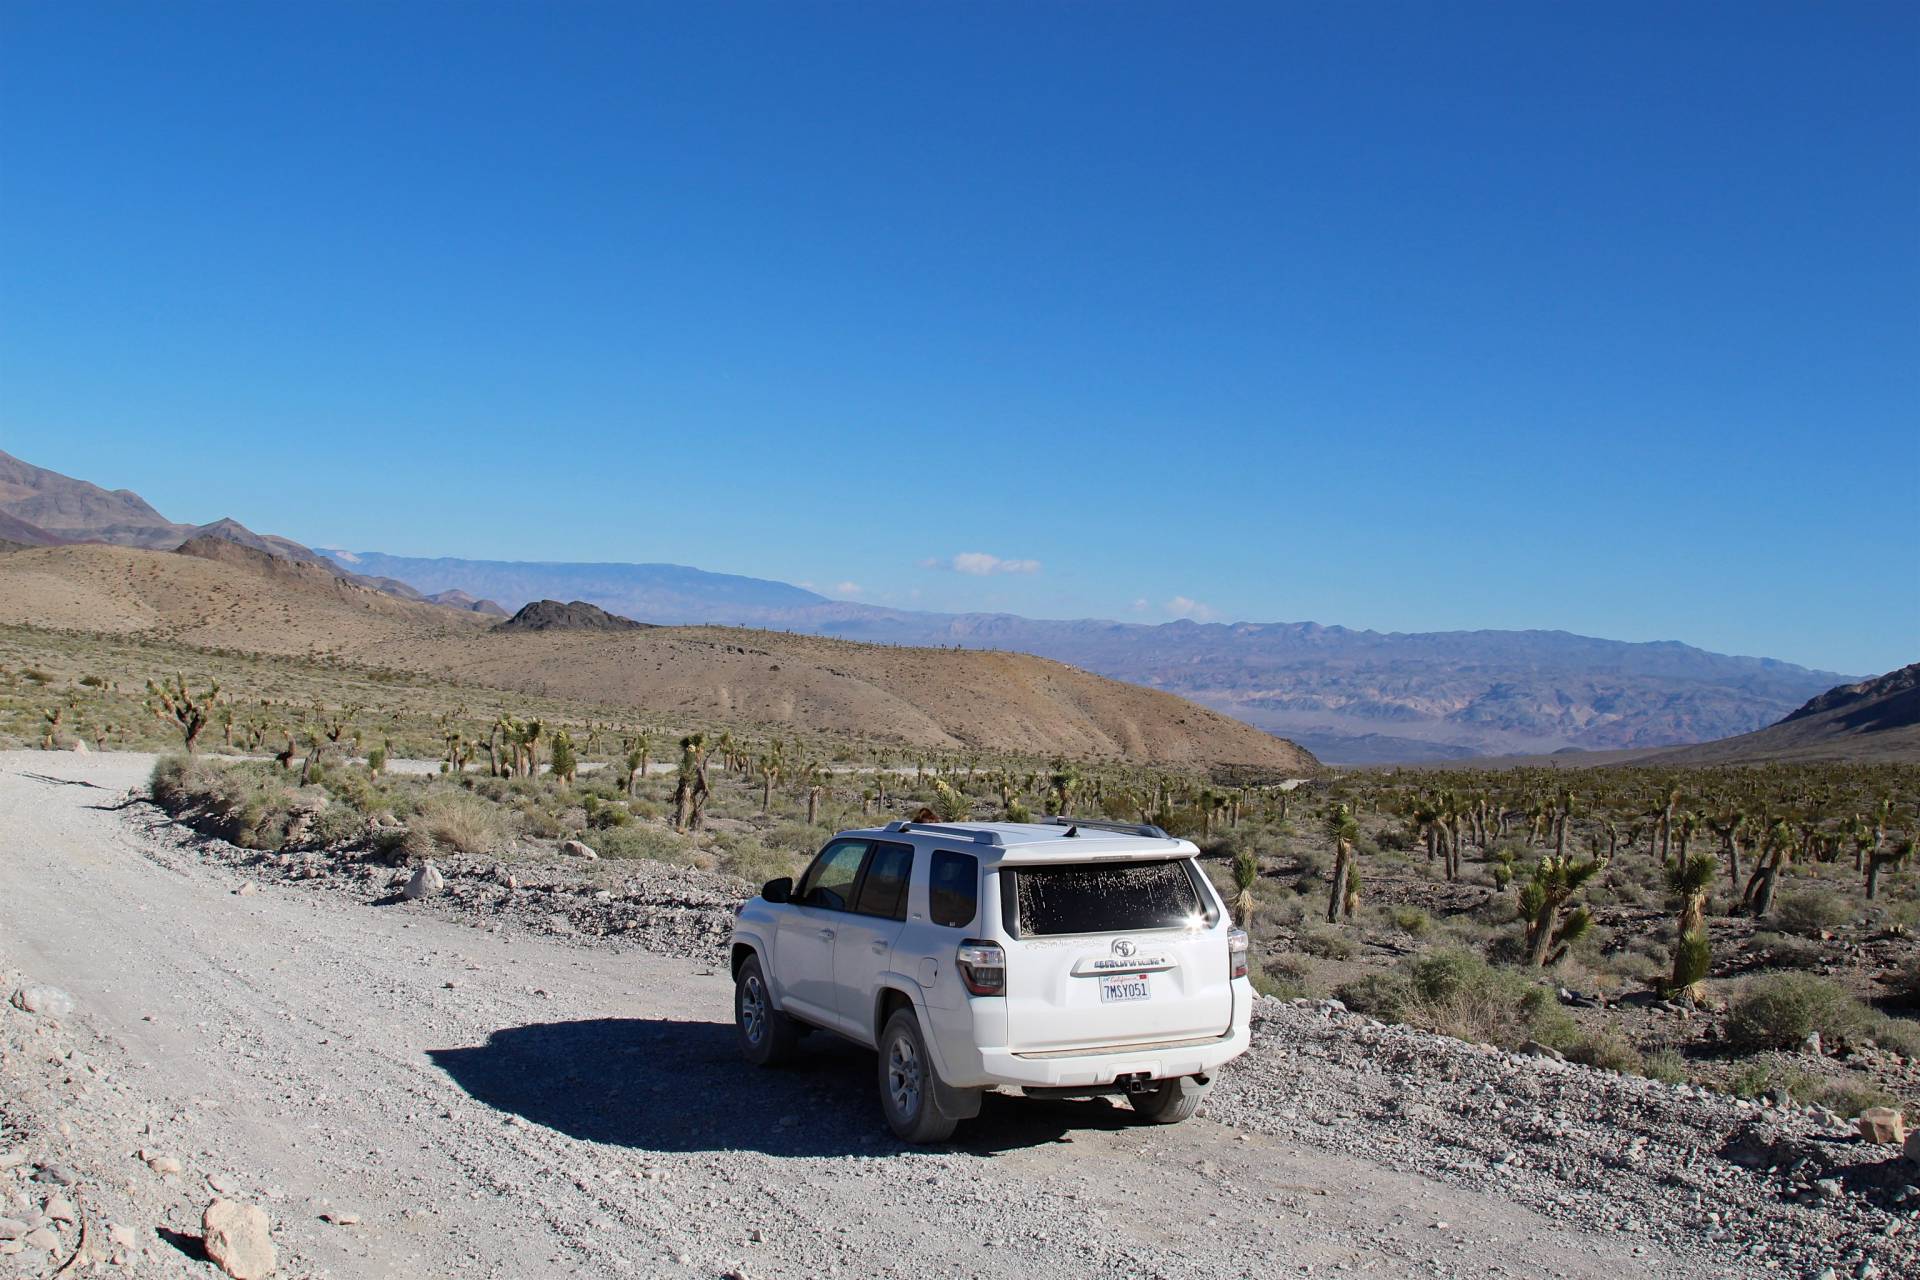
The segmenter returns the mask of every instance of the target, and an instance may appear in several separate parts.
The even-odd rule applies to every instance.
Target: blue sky
[[[1536,626],[1698,644],[1864,674],[1920,658],[1920,76],[1920,8],[1910,4],[540,5],[536,4],[6,4],[0,26],[0,449],[146,497],[176,519],[234,518],[315,544],[496,558],[664,560],[796,581],[877,603],[1041,615],[1306,620],[1398,630]]]

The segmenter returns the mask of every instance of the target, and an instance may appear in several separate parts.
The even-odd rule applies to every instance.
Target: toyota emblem
[[[1136,946],[1131,940],[1121,939],[1113,942],[1111,948],[1113,955],[1120,957],[1132,957],[1136,951]]]

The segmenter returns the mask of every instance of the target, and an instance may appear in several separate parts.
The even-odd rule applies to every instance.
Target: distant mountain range
[[[715,623],[773,628],[870,642],[1009,650],[1053,658],[1103,675],[1174,692],[1295,741],[1330,763],[1414,762],[1484,754],[1530,754],[1570,748],[1598,750],[1693,743],[1753,731],[1848,677],[1767,659],[1722,656],[1676,642],[1626,643],[1551,631],[1384,633],[1308,623],[1132,623],[906,611],[832,600],[790,584],[660,564],[561,564],[412,558],[368,552],[328,551],[344,567],[436,591],[457,583],[512,607],[542,598],[583,600],[637,620],[665,624]]]
[[[1720,655],[1675,642],[1627,643],[1551,631],[1386,633],[1307,623],[1134,623],[908,611],[837,601],[791,584],[667,564],[549,563],[393,556],[373,551],[316,550],[224,520],[198,526],[172,523],[130,490],[109,491],[0,454],[0,544],[21,546],[85,540],[169,550],[195,538],[214,538],[328,571],[396,597],[499,617],[537,600],[575,601],[646,623],[742,625],[888,644],[1016,651],[1050,658],[1106,676],[1175,693],[1301,744],[1330,763],[1420,762],[1473,756],[1673,746],[1752,733],[1852,677],[1767,659]]]

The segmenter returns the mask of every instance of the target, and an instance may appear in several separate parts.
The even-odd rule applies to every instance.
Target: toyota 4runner
[[[1121,1094],[1148,1120],[1169,1124],[1189,1118],[1203,1102],[1213,1072],[1248,1048],[1252,990],[1247,978],[1247,942],[1197,861],[1197,847],[1153,827],[1060,818],[1042,823],[898,823],[839,834],[825,846],[799,880],[775,879],[738,910],[731,946],[739,1045],[749,1062],[769,1066],[791,1057],[802,1034],[821,1029],[878,1051],[881,1106],[893,1131],[906,1142],[938,1142],[978,1112],[985,1090],[1018,1088],[1028,1096],[1067,1097]]]

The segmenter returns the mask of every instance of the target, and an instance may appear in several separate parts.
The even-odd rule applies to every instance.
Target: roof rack
[[[974,827],[935,823],[900,820],[888,824],[884,829],[895,833],[923,832],[945,835],[966,840],[973,843],[999,846],[1003,843],[999,833]]]
[[[1170,839],[1168,833],[1159,826],[1145,823],[1126,823],[1107,820],[1078,818],[1067,816],[1056,816],[1046,820],[1046,825],[1063,826],[1070,828],[1064,836],[1074,836],[1080,827],[1157,839]]]

